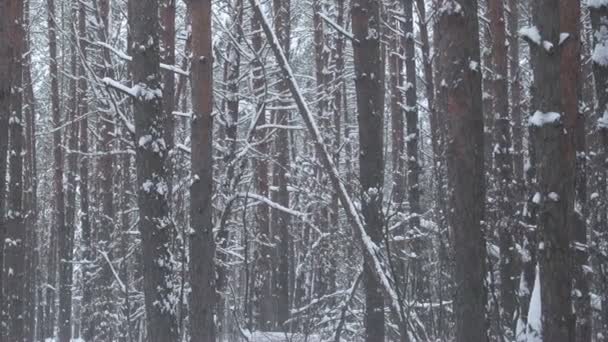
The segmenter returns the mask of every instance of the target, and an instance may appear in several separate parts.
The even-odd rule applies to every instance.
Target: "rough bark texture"
[[[274,281],[273,288],[277,323],[277,328],[282,328],[283,323],[289,318],[289,261],[290,239],[289,229],[290,221],[290,215],[282,211],[276,210],[271,210],[271,236],[275,237],[274,267],[273,274]],[[275,144],[276,162],[273,168],[273,182],[278,188],[275,196],[276,202],[286,208],[290,207],[290,197],[287,187],[289,182],[288,175],[290,168],[290,143],[288,130],[280,129],[276,135]],[[274,28],[286,57],[289,59],[291,28],[291,8],[290,0],[273,0]],[[278,91],[281,97],[278,106],[282,108],[288,107],[290,102],[287,98],[289,90],[289,85],[287,79],[282,79],[278,84]],[[275,123],[279,125],[288,125],[290,114],[288,110],[282,109],[275,112]]]
[[[389,43],[388,59],[390,91],[391,136],[392,143],[391,148],[392,173],[393,189],[392,187],[393,200],[398,208],[403,209],[403,202],[405,198],[406,188],[407,183],[406,178],[405,153],[404,110],[405,106],[403,93],[404,85],[404,48],[402,45],[403,40],[400,34],[389,29],[387,32]],[[393,19],[390,22],[394,30],[397,30],[397,25],[398,21],[391,16],[388,16]],[[403,236],[404,232],[401,228],[398,233]],[[393,10],[398,10],[398,6],[394,6]]]
[[[84,116],[80,122],[80,137],[79,150],[81,153],[79,174],[80,178],[79,186],[80,190],[80,209],[81,239],[82,243],[81,252],[82,258],[85,262],[82,266],[82,294],[81,305],[82,309],[81,322],[82,338],[86,341],[90,341],[93,339],[95,327],[92,317],[92,297],[91,268],[89,263],[92,258],[92,237],[89,204],[89,159],[87,155],[89,153],[88,122],[88,117]],[[86,6],[80,2],[78,13],[78,22],[79,46],[81,57],[86,59],[86,53],[87,41],[86,37],[87,31],[87,23]],[[81,77],[78,82],[78,114],[83,115],[88,112],[88,107],[86,99],[87,89],[87,82],[85,77]],[[84,64],[81,61],[79,65],[79,74],[84,76],[85,72]]]
[[[601,142],[593,162],[594,180],[597,196],[593,196],[590,204],[593,208],[593,214],[591,222],[594,228],[594,236],[605,239],[608,235],[608,205],[606,199],[608,193],[606,189],[607,184],[608,156],[608,123],[600,120],[596,134]],[[608,107],[608,65],[603,64],[599,61],[593,59],[593,68],[597,105],[595,113],[597,119],[606,118]],[[608,4],[598,6],[589,6],[594,44],[594,50],[608,44]],[[608,262],[599,259],[599,281],[601,285],[598,290],[603,294],[601,298],[602,310],[598,330],[604,331],[608,330]],[[602,250],[601,242],[593,244]]]
[[[355,80],[359,129],[360,159],[361,206],[365,222],[365,228],[372,241],[378,244],[382,241],[383,221],[382,205],[384,176],[383,134],[384,130],[384,60],[380,41],[382,29],[382,3],[378,0],[354,0],[352,14],[352,25],[354,37],[357,41],[354,46]],[[374,275],[374,266],[370,258],[364,256],[364,275],[363,282],[366,296],[365,321],[365,342],[383,341],[385,336],[384,298],[381,285]]]
[[[516,306],[517,274],[517,264],[515,258],[515,248],[514,239],[517,221],[513,219],[512,213],[514,208],[513,169],[513,160],[511,152],[511,121],[509,115],[508,73],[506,23],[504,4],[503,0],[489,0],[489,7],[492,37],[493,63],[495,71],[494,90],[495,97],[494,110],[494,137],[496,144],[494,150],[495,166],[499,192],[497,197],[498,207],[497,228],[499,237],[500,257],[500,286],[502,318],[506,325],[507,339],[513,336],[512,331],[515,325],[513,320]]]
[[[581,5],[580,0],[560,0],[560,32],[569,34],[568,40],[562,44],[561,69],[561,95],[562,107],[566,117],[575,119],[574,140],[576,155],[574,210],[572,220],[572,232],[574,241],[573,252],[573,297],[576,316],[576,335],[575,340],[579,342],[590,342],[592,335],[591,324],[592,320],[591,313],[591,305],[588,273],[584,271],[585,267],[589,267],[589,259],[587,247],[587,232],[586,221],[587,217],[586,170],[586,157],[585,118],[580,108],[582,90],[581,47],[581,31],[580,27]]]
[[[10,42],[10,19],[5,20],[0,20],[0,241],[4,241],[6,232],[5,211],[5,198],[7,179],[7,159],[9,127],[11,85],[10,76],[12,54],[11,53],[12,49]],[[9,13],[9,1],[0,1],[0,13]],[[4,254],[5,244],[0,242],[0,265],[4,265]],[[3,341],[6,334],[4,325],[0,325],[0,341]],[[5,300],[4,296],[0,296],[0,315],[2,315]],[[0,269],[0,291],[2,291],[3,277],[3,273]]]
[[[272,266],[270,242],[270,208],[265,205],[259,205],[257,211],[257,238],[261,242],[256,253],[256,266],[258,276],[254,290],[256,292],[258,316],[257,322],[259,327],[262,331],[270,331],[276,319],[272,301]],[[265,86],[262,56],[263,42],[261,25],[259,16],[254,13],[251,20],[251,29],[254,33],[252,39],[252,46],[257,55],[253,63],[253,90],[256,97],[256,112],[257,118],[256,126],[266,125],[265,95],[266,91]],[[268,162],[265,157],[268,153],[269,148],[264,131],[256,131],[256,138],[262,141],[258,146],[261,156],[256,160],[255,169],[256,187],[259,194],[265,197],[269,197]]]
[[[164,70],[162,75],[163,79],[163,107],[166,127],[165,128],[167,149],[169,152],[169,169],[171,174],[173,173],[173,165],[175,126],[175,121],[173,113],[175,109],[176,100],[175,83],[175,75],[173,71],[169,70]],[[160,4],[161,36],[161,62],[171,66],[175,65],[175,39],[176,31],[175,24],[176,0],[163,0]],[[171,201],[169,203],[172,207],[173,181],[172,174],[168,179],[168,197]]]
[[[215,246],[212,217],[213,165],[212,150],[213,128],[213,95],[212,91],[213,77],[213,65],[211,19],[211,0],[191,0],[192,20],[192,46],[193,50],[192,69],[192,94],[193,112],[191,137],[192,147],[192,184],[190,190],[191,197],[190,216],[191,222],[190,249],[190,279],[192,290],[190,301],[190,326],[191,342],[215,341],[214,313],[216,306],[216,285],[214,260],[215,254]]]
[[[574,321],[571,296],[572,283],[570,242],[574,203],[574,178],[575,162],[574,135],[577,116],[575,111],[564,111],[561,101],[560,62],[564,49],[560,44],[560,5],[558,0],[542,0],[537,3],[537,13],[535,23],[544,42],[540,46],[533,43],[531,46],[538,59],[534,69],[534,79],[539,102],[533,108],[535,117],[545,118],[558,112],[560,116],[558,120],[541,120],[544,124],[537,125],[531,138],[535,140],[538,186],[540,205],[538,216],[540,277],[541,284],[542,318],[543,341],[574,341]]]
[[[57,235],[64,231],[65,227],[65,208],[63,182],[64,173],[63,164],[62,139],[62,133],[60,129],[61,123],[60,101],[59,92],[57,50],[57,24],[55,21],[55,0],[47,0],[49,37],[49,68],[51,80],[51,109],[53,126],[55,130],[53,134],[53,157],[54,163],[53,188],[55,197],[54,200],[54,217],[53,224],[51,228],[51,241],[48,259],[49,264],[48,273],[48,286],[46,292],[46,306],[47,304],[45,337],[52,337],[55,323],[55,291],[51,288],[56,286],[57,259]]]
[[[73,254],[74,236],[76,228],[76,183],[78,163],[78,157],[76,152],[78,149],[78,123],[76,122],[77,114],[77,86],[78,68],[76,51],[73,45],[71,49],[70,73],[75,76],[69,80],[69,91],[68,106],[69,114],[68,119],[71,123],[67,126],[68,134],[67,172],[66,205],[66,219],[65,230],[61,233],[58,245],[59,261],[59,299],[58,322],[58,338],[59,342],[70,342],[72,337],[72,304]],[[76,39],[76,33],[77,7],[74,5],[71,10],[71,18],[73,26],[72,37]]]
[[[440,89],[446,100],[446,111],[448,131],[447,142],[447,156],[449,199],[450,207],[448,217],[452,232],[455,255],[455,267],[454,271],[455,289],[454,305],[456,326],[455,332],[456,342],[477,342],[486,341],[485,310],[485,291],[484,287],[486,250],[481,224],[484,218],[485,187],[484,182],[484,137],[483,133],[484,121],[482,109],[481,76],[479,68],[480,50],[476,0],[445,0],[442,5],[438,20],[438,63],[443,65],[440,78],[446,85]]]
[[[98,122],[99,134],[101,138],[98,144],[98,149],[102,154],[97,160],[97,165],[99,193],[98,204],[101,209],[95,226],[96,238],[94,243],[97,253],[95,257],[96,265],[99,269],[95,282],[96,292],[94,317],[95,331],[95,338],[104,341],[114,340],[113,331],[114,322],[112,317],[114,313],[112,290],[113,275],[110,267],[102,253],[107,255],[109,260],[113,260],[112,245],[112,236],[114,232],[115,223],[114,218],[115,214],[113,181],[114,161],[113,149],[114,141],[114,113],[110,103],[106,101],[103,105],[106,110],[100,114]],[[111,0],[99,0],[97,4],[98,36],[102,42],[109,43],[111,16]],[[115,77],[109,49],[103,49],[102,53],[104,64],[101,71],[104,77]]]
[[[7,202],[6,230],[4,256],[3,295],[6,301],[4,309],[6,320],[2,319],[8,326],[7,341],[25,342],[25,312],[26,258],[25,250],[26,242],[26,231],[23,206],[23,169],[24,135],[22,101],[23,97],[22,82],[22,62],[24,30],[23,26],[23,1],[16,0],[8,2],[7,15],[9,23],[10,38],[9,43],[11,48],[10,77],[8,81],[11,87],[10,104],[9,133],[10,137],[9,158],[9,178]]]
[[[131,0],[129,14],[132,42],[135,46],[132,50],[133,61],[131,65],[133,80],[138,93],[134,101],[134,108],[136,135],[136,145],[137,192],[139,212],[139,227],[142,239],[144,289],[147,326],[147,340],[151,342],[177,342],[177,324],[175,313],[177,295],[171,281],[173,266],[169,249],[174,227],[170,220],[167,189],[168,174],[165,123],[162,101],[159,43],[160,33],[158,10],[158,2],[149,0]],[[198,294],[195,284],[201,284],[193,277],[193,293]],[[195,315],[192,316],[193,326],[201,326]],[[192,275],[202,274],[195,269]],[[197,310],[206,306],[194,305]],[[200,246],[192,250],[201,251]]]

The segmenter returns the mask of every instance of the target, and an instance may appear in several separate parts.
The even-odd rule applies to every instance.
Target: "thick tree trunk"
[[[66,221],[65,228],[60,237],[58,245],[58,250],[60,263],[59,268],[59,301],[58,324],[58,338],[59,342],[70,342],[72,337],[72,306],[73,250],[74,236],[76,228],[76,197],[78,158],[77,154],[78,146],[78,123],[76,122],[77,116],[77,82],[78,72],[77,57],[75,47],[71,47],[71,67],[70,71],[73,76],[70,80],[69,85],[70,88],[69,107],[68,143],[67,164],[67,189]],[[77,8],[74,3],[71,12],[73,21],[77,20]],[[74,30],[72,31],[74,40],[76,38],[76,23],[72,21]]]
[[[6,300],[4,311],[6,315],[6,320],[2,320],[8,325],[7,341],[25,341],[25,311],[26,259],[25,247],[26,243],[26,231],[23,206],[23,163],[24,141],[23,113],[22,62],[24,31],[23,24],[23,1],[9,1],[6,15],[9,22],[10,40],[12,57],[9,83],[11,87],[9,129],[10,138],[9,161],[9,185],[7,201],[7,220],[4,256],[4,296]]]
[[[270,331],[276,321],[273,304],[272,275],[272,266],[270,242],[270,208],[265,205],[259,205],[257,209],[257,230],[256,235],[260,243],[256,252],[256,267],[258,276],[256,280],[256,286],[253,290],[257,292],[258,304],[258,326],[261,331]],[[257,118],[256,126],[266,125],[265,95],[264,66],[262,61],[263,45],[262,30],[259,16],[254,13],[251,20],[252,46],[256,54],[256,58],[253,62],[253,91],[256,98],[256,112]],[[268,162],[265,157],[269,151],[269,147],[266,141],[266,134],[262,131],[256,131],[256,137],[260,142],[258,146],[260,157],[256,160],[255,169],[256,186],[258,194],[265,197],[269,197]]]
[[[4,241],[6,234],[5,209],[5,201],[6,185],[8,180],[6,172],[7,170],[7,158],[9,129],[10,105],[11,85],[12,47],[10,43],[10,37],[11,31],[9,23],[12,21],[8,19],[0,21],[0,241]],[[9,1],[0,1],[0,12],[5,13],[9,13]],[[4,265],[4,254],[5,244],[0,242],[0,265]],[[3,313],[5,300],[4,296],[0,296],[0,315],[4,319]],[[0,341],[4,341],[4,337],[6,333],[4,325],[0,325]],[[3,287],[3,273],[0,269],[0,292]]]
[[[594,46],[592,55],[597,107],[594,111],[598,121],[597,137],[600,141],[596,157],[593,161],[595,174],[594,184],[597,191],[592,195],[590,204],[593,208],[592,226],[594,227],[594,235],[605,239],[608,234],[608,206],[606,185],[607,187],[608,134],[608,94],[608,64],[601,53],[608,44],[608,4],[597,2],[588,6],[590,11],[592,31],[594,39]],[[601,284],[597,290],[602,293],[601,298],[602,310],[599,321],[600,325],[597,330],[605,332],[608,328],[608,277],[608,262],[604,260],[598,260],[599,265],[593,267],[600,270],[598,283]]]
[[[157,1],[131,0],[129,15],[132,43],[136,48],[132,49],[133,61],[131,65],[133,80],[138,93],[134,101],[134,108],[136,135],[136,163],[138,186],[139,225],[142,241],[144,280],[144,291],[147,325],[147,340],[151,342],[177,342],[177,323],[175,315],[175,299],[177,295],[171,281],[173,263],[169,248],[174,227],[170,220],[167,183],[168,179],[166,135],[166,121],[163,110],[161,83],[160,58],[160,31]],[[207,275],[194,269],[192,280],[194,297],[199,297],[197,286],[211,281]],[[197,316],[193,314],[192,321],[194,327],[202,325]],[[205,305],[194,305],[194,313],[198,310],[205,310]],[[203,243],[192,249],[195,253],[202,249]],[[203,220],[192,219],[197,224]],[[193,262],[197,262],[199,258],[192,258]],[[193,172],[194,178],[199,172]],[[197,280],[197,276],[205,277]],[[195,209],[194,213],[200,212]]]
[[[114,159],[113,152],[114,128],[114,114],[110,112],[100,113],[98,122],[100,139],[98,148],[101,153],[97,163],[99,191],[99,199],[101,208],[96,233],[95,246],[99,254],[95,259],[98,261],[99,275],[95,282],[95,305],[94,320],[96,328],[95,338],[104,341],[114,340],[113,331],[114,323],[112,319],[114,311],[112,289],[113,276],[110,266],[101,254],[106,254],[109,260],[113,260],[112,251],[112,236],[114,232],[114,218],[115,214],[113,181]],[[100,41],[108,43],[109,39],[111,18],[111,0],[99,0],[97,5],[99,22],[98,33]],[[102,71],[104,77],[114,77],[109,49],[103,49],[102,54],[104,63]],[[110,109],[110,105],[107,101],[104,105],[106,110]]]
[[[492,37],[493,63],[495,71],[494,90],[495,98],[493,118],[495,118],[494,129],[494,137],[496,144],[494,150],[495,166],[498,185],[498,194],[496,198],[498,203],[497,228],[499,237],[500,257],[500,285],[502,320],[501,324],[505,325],[505,338],[512,338],[515,325],[513,320],[516,306],[517,274],[518,276],[515,254],[514,233],[517,222],[512,214],[514,209],[513,168],[513,160],[511,152],[511,122],[509,114],[507,42],[506,29],[506,18],[503,0],[489,0],[489,7]]]
[[[190,281],[192,289],[190,300],[190,326],[191,342],[215,341],[215,331],[214,320],[217,297],[216,292],[216,278],[214,261],[215,255],[215,244],[212,217],[213,165],[212,151],[213,127],[213,95],[212,91],[213,79],[213,64],[211,18],[211,0],[192,0],[191,4],[192,18],[192,46],[193,50],[192,69],[192,92],[193,114],[191,139],[192,147],[192,184],[190,189],[191,199],[190,217],[191,221],[190,250]]]
[[[284,330],[283,324],[289,317],[289,253],[291,240],[289,232],[290,220],[290,215],[282,211],[272,209],[270,234],[277,240],[273,241],[276,245],[274,253],[275,257],[273,265],[273,292],[276,309],[276,327]],[[290,204],[290,198],[288,189],[290,166],[290,149],[289,130],[279,129],[275,141],[275,152],[277,156],[273,169],[273,182],[279,188],[276,192],[276,202],[284,207],[289,208]],[[289,56],[291,36],[291,8],[290,0],[273,0],[274,29],[279,39],[280,44],[288,60]],[[282,79],[278,84],[278,91],[281,97],[278,106],[283,108],[275,112],[276,124],[281,125],[289,125],[290,112],[284,108],[288,107],[290,102],[287,98],[289,90],[288,80]]]
[[[406,142],[407,148],[407,192],[410,211],[409,226],[409,235],[413,240],[413,251],[415,255],[412,267],[413,285],[416,301],[427,302],[429,293],[427,286],[427,276],[423,270],[425,247],[425,243],[420,224],[422,211],[420,199],[421,192],[420,183],[419,143],[420,139],[419,118],[417,90],[416,55],[414,23],[414,5],[412,0],[404,0],[403,4],[404,10],[404,19],[403,28],[405,36],[404,44],[406,75],[405,100],[405,110],[407,130]]]
[[[355,82],[357,97],[357,107],[359,128],[360,158],[361,205],[365,223],[366,232],[374,243],[378,244],[382,242],[383,224],[382,202],[384,187],[384,144],[383,140],[384,126],[384,60],[380,41],[382,29],[382,3],[378,0],[354,0],[352,14],[352,25],[354,36],[357,41],[354,46]],[[365,321],[365,341],[370,342],[383,341],[385,337],[384,298],[381,285],[374,275],[374,266],[369,257],[364,256],[364,275],[363,282],[366,296]]]
[[[91,305],[92,303],[92,271],[90,263],[93,257],[92,248],[92,237],[89,204],[89,159],[87,155],[89,153],[88,122],[88,117],[83,115],[88,112],[88,107],[86,99],[88,87],[86,77],[81,77],[78,82],[78,91],[77,95],[78,107],[78,114],[82,117],[80,121],[80,136],[79,151],[81,152],[79,176],[80,202],[81,246],[82,259],[84,263],[82,265],[82,275],[81,324],[82,338],[86,341],[92,341],[95,333],[95,326],[92,318],[93,312]],[[82,58],[87,58],[87,14],[85,4],[81,3],[78,10],[78,18],[79,52]],[[85,70],[83,62],[79,63],[79,75],[84,76]]]
[[[573,297],[576,316],[576,335],[575,340],[579,342],[590,342],[592,337],[591,322],[592,324],[590,292],[588,274],[584,269],[589,266],[589,259],[587,241],[587,196],[586,157],[585,117],[580,108],[582,89],[581,44],[581,5],[580,0],[560,0],[560,32],[568,34],[568,40],[564,42],[560,65],[561,77],[561,99],[564,113],[568,117],[575,118],[574,139],[576,154],[575,189],[574,210],[572,220],[572,236],[574,240],[572,265],[574,278],[573,287]]]
[[[27,198],[25,200],[27,239],[26,251],[27,265],[26,275],[27,279],[25,319],[26,321],[26,341],[33,342],[35,338],[37,301],[42,300],[37,295],[38,284],[39,280],[39,257],[38,236],[37,183],[36,142],[36,122],[35,99],[31,74],[32,63],[31,54],[24,58],[23,72],[24,104],[24,111],[26,128],[25,139],[26,152],[25,171],[25,179],[24,184],[26,191]],[[30,1],[25,1],[24,6],[24,28],[29,27]],[[31,47],[31,36],[27,32],[24,36],[24,51],[28,51]]]
[[[575,161],[574,135],[578,111],[564,111],[562,104],[561,71],[560,62],[565,47],[561,43],[560,7],[558,0],[542,0],[537,3],[535,21],[542,42],[532,42],[531,48],[538,59],[534,69],[534,78],[538,99],[529,122],[535,129],[532,138],[535,142],[537,164],[538,194],[540,204],[538,220],[540,273],[542,312],[542,333],[544,341],[574,341],[574,321],[571,296],[572,280],[570,248],[574,205]]]
[[[53,178],[54,206],[54,221],[51,230],[51,242],[49,250],[48,284],[46,296],[47,311],[46,315],[46,327],[45,338],[54,336],[55,316],[55,298],[56,294],[54,290],[56,286],[57,258],[57,235],[65,231],[65,204],[63,182],[64,173],[62,145],[61,119],[58,75],[57,44],[56,32],[57,28],[55,8],[55,0],[47,0],[49,45],[49,68],[51,80],[51,109],[53,126],[55,130],[53,134],[53,145],[54,173]]]
[[[476,0],[445,0],[442,5],[444,10],[439,12],[438,35],[439,64],[443,65],[440,78],[446,85],[440,88],[446,100],[446,111],[448,131],[447,142],[447,155],[449,198],[450,207],[448,217],[452,232],[455,255],[455,268],[454,272],[456,291],[454,302],[456,325],[455,334],[457,342],[479,342],[486,341],[485,309],[486,299],[484,283],[486,269],[485,264],[486,257],[485,244],[481,224],[484,218],[485,185],[484,180],[484,118],[482,110],[479,35]]]
[[[392,187],[393,202],[402,211],[406,192],[405,188],[407,183],[405,162],[406,158],[405,151],[404,112],[403,108],[406,107],[402,90],[404,89],[404,49],[402,36],[398,32],[397,25],[398,21],[391,16],[390,24],[395,31],[394,33],[391,29],[386,30],[389,42],[388,59],[389,73],[390,95],[391,135]],[[397,233],[403,236],[404,230],[402,226]],[[398,10],[396,1],[393,6],[393,10]]]

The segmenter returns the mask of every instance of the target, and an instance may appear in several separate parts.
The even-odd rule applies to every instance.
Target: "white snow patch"
[[[548,198],[555,202],[558,202],[560,198],[558,194],[554,192],[552,192],[548,194]]]
[[[533,197],[532,202],[536,204],[540,204],[541,200],[541,194],[538,192],[537,191]]]
[[[602,41],[597,43],[594,48],[591,56],[593,61],[594,62],[599,65],[603,66],[607,66],[608,64],[608,46],[605,41]]]
[[[599,8],[603,6],[608,6],[608,0],[587,0],[587,2],[586,3],[588,8]]]
[[[545,113],[540,111],[536,111],[529,119],[528,124],[530,126],[534,126],[541,127],[547,124],[552,124],[558,122],[561,118],[561,114],[556,112],[547,112]]]
[[[536,274],[533,291],[531,296],[528,314],[528,323],[526,329],[526,342],[542,342],[542,322],[541,299],[540,272],[537,264],[536,270]]]
[[[598,121],[598,127],[601,128],[608,129],[608,111],[605,111],[603,115]]]
[[[520,29],[518,33],[520,37],[525,38],[534,43],[537,45],[540,45],[542,40],[540,33],[537,27],[535,26],[527,26],[529,27],[524,27]]]

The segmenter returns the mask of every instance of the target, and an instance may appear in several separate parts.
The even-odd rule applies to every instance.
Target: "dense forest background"
[[[0,0],[0,237],[1,341],[117,341],[124,342],[309,341],[608,342],[608,0],[163,0]]]

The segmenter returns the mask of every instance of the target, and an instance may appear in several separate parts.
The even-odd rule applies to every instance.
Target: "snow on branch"
[[[347,31],[341,26],[336,23],[324,14],[319,12],[319,16],[327,23],[331,26],[337,31],[354,42],[358,43],[358,41],[354,36],[353,34]]]
[[[535,26],[527,26],[529,27],[524,27],[519,30],[519,36],[523,39],[530,43],[540,46],[542,42],[542,39],[539,31],[537,27]]]
[[[270,207],[277,210],[284,212],[298,218],[303,219],[307,218],[307,214],[285,207],[271,200],[266,197],[256,194],[250,193],[242,193],[237,196],[243,198],[250,198],[264,203]]]
[[[134,97],[138,97],[139,95],[138,89],[126,86],[119,82],[108,77],[106,77],[102,79],[102,81],[105,85],[113,88],[126,94],[127,95]]]
[[[529,118],[528,125],[533,126],[541,127],[547,124],[552,124],[558,122],[561,118],[561,114],[556,112],[545,112],[537,111]]]
[[[132,57],[128,55],[123,52],[116,49],[110,45],[106,43],[97,41],[99,42],[94,42],[94,44],[105,48],[109,50],[119,57],[119,58],[124,60],[130,62],[132,61]],[[160,63],[160,67],[165,70],[175,72],[173,73],[179,74],[185,76],[189,76],[189,72],[185,71],[178,67],[173,65],[169,65],[164,63]]]

